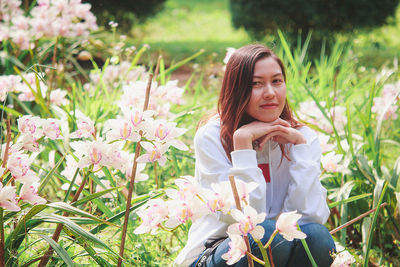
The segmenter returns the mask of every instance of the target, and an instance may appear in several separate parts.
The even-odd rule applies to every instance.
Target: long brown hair
[[[225,151],[229,159],[231,159],[230,154],[233,150],[233,133],[242,126],[255,120],[246,114],[246,108],[249,102],[252,90],[252,85],[255,65],[258,60],[269,57],[273,58],[277,62],[281,68],[284,79],[286,83],[286,74],[283,62],[269,49],[265,46],[260,44],[253,44],[242,47],[234,52],[227,63],[218,103],[218,111],[221,122],[221,127],[220,138]],[[293,128],[300,125],[294,118],[291,110],[286,99],[280,118],[289,122]],[[285,151],[285,145],[280,145],[283,156],[287,157]]]

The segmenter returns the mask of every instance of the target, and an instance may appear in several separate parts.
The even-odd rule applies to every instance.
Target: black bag
[[[205,244],[204,244],[206,248],[202,254],[200,255],[195,264],[195,267],[205,267],[206,261],[208,258],[212,253],[218,246],[221,242],[225,240],[228,237],[221,237],[223,238],[211,239],[206,240]]]

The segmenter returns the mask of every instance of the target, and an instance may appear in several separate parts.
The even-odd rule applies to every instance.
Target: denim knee
[[[312,255],[314,259],[319,267],[327,266],[329,267],[333,261],[333,260],[329,254],[336,251],[335,245],[331,235],[326,227],[320,224],[315,223],[311,223],[300,226],[301,230],[307,235],[306,241]],[[300,240],[296,240],[296,243],[294,253],[288,266],[312,266],[310,262],[303,246]],[[301,265],[298,263],[302,263]]]

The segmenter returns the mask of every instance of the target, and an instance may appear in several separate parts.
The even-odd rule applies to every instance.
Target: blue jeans
[[[330,266],[334,260],[330,256],[330,252],[336,251],[334,242],[327,228],[321,224],[313,223],[301,225],[301,229],[307,236],[306,241],[313,257],[319,267]],[[285,239],[278,233],[273,240],[271,244],[272,254],[274,265],[277,267],[293,266],[302,267],[312,266],[300,240],[296,239],[292,241],[288,241]],[[208,258],[206,262],[206,267],[215,267],[230,266],[243,267],[248,266],[247,257],[245,256],[238,262],[234,265],[227,265],[225,260],[220,257],[227,252],[228,252],[230,239],[228,238],[220,244]],[[266,220],[260,224],[265,230],[264,236],[261,240],[263,244],[266,244],[275,229],[275,220]],[[252,252],[258,258],[262,259],[262,256],[258,246],[250,236],[249,240]],[[254,262],[254,266],[263,266],[255,262]],[[267,248],[267,253],[270,258],[270,256]],[[194,267],[194,263],[189,266]]]

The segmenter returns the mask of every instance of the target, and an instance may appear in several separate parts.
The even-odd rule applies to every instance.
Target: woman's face
[[[250,100],[246,108],[247,114],[258,121],[267,122],[271,122],[279,118],[285,105],[286,93],[286,87],[281,67],[272,57],[267,57],[259,60],[255,63],[254,74],[252,83],[253,85]]]

